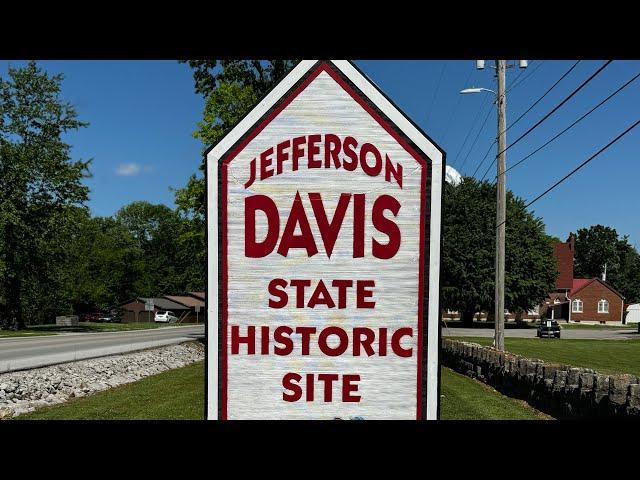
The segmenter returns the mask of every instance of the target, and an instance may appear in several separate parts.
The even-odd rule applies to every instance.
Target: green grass
[[[58,333],[87,333],[110,332],[141,330],[161,328],[170,325],[152,322],[128,323],[107,323],[79,322],[79,326],[63,326],[52,324],[30,326],[26,329],[17,331],[7,330],[0,330],[0,338],[7,337],[19,337],[49,335],[54,335]]]
[[[524,402],[504,396],[490,387],[482,383],[443,367],[441,371],[441,396],[440,419],[445,420],[537,420],[550,418],[529,406]]]
[[[593,324],[569,323],[569,324],[562,322],[560,324],[562,329],[575,329],[596,330],[619,329],[624,329],[637,330],[637,325],[619,325],[615,326],[611,325]]]
[[[192,365],[151,376],[134,383],[114,388],[88,397],[72,400],[65,404],[42,408],[37,411],[19,416],[17,420],[72,420],[155,419],[200,420],[204,415],[204,365],[202,361]],[[442,372],[442,392],[441,418],[447,420],[458,419],[462,420],[475,419],[485,420],[498,419],[538,419],[546,417],[524,403],[504,396],[487,386],[443,367]]]
[[[640,375],[640,340],[594,340],[519,338],[505,338],[505,350],[517,354],[530,358],[535,358],[551,362],[594,369],[601,373],[626,373]],[[493,338],[467,337],[458,337],[455,339],[487,345],[492,345]]]
[[[74,399],[67,403],[44,408],[17,417],[18,420],[198,420],[204,419],[204,362],[198,362],[191,365],[154,375],[133,383],[113,388],[87,397]]]
[[[0,329],[0,338],[24,337],[50,335],[56,335],[56,332],[45,332],[35,331],[31,329],[22,330],[18,331],[8,330],[4,330]]]

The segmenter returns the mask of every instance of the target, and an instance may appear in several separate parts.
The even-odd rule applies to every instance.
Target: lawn
[[[640,375],[640,340],[590,340],[560,339],[518,338],[505,338],[505,350],[531,358],[536,358],[551,362],[595,369],[601,373],[626,373]],[[493,338],[467,337],[459,337],[455,339],[487,345],[491,345]]]
[[[91,396],[72,400],[67,403],[43,408],[33,412],[19,416],[18,420],[200,420],[204,418],[204,362],[198,362],[191,365],[147,377],[139,381],[104,391]]]
[[[617,325],[617,326],[602,324],[593,324],[571,323],[568,324],[563,322],[560,324],[562,329],[575,329],[596,330],[619,329],[624,329],[637,330],[638,326],[634,324],[630,325]]]
[[[7,330],[0,330],[0,338],[7,337],[20,337],[31,336],[52,335],[69,332],[80,333],[112,332],[138,330],[152,329],[166,327],[166,324],[151,322],[127,323],[107,323],[79,322],[79,326],[63,326],[54,324],[38,325],[34,325],[22,330],[17,331]]]
[[[441,399],[440,416],[442,420],[537,420],[550,418],[521,401],[504,396],[490,387],[482,383],[443,367],[441,371]]]
[[[75,419],[96,420],[125,419],[156,419],[201,420],[204,415],[204,363],[200,362],[189,366],[161,373],[131,384],[125,385],[87,397],[73,400],[68,403],[44,408],[17,418],[21,420],[71,420]],[[522,402],[504,396],[483,384],[443,367],[442,372],[442,393],[441,417],[446,420],[457,419],[537,419],[544,418],[541,414]]]

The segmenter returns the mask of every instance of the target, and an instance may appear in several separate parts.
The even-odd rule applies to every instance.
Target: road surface
[[[21,370],[97,357],[122,353],[191,341],[204,336],[204,325],[199,326],[167,327],[155,329],[118,332],[92,333],[76,333],[34,337],[17,337],[0,339],[0,373]]]
[[[568,339],[596,339],[617,340],[640,339],[636,329],[618,329],[611,327],[606,329],[562,329],[561,334],[561,338]],[[488,337],[492,338],[494,335],[494,328],[447,328],[442,326],[442,336],[471,337]],[[505,329],[504,333],[506,338],[512,337],[523,338],[535,338],[537,329],[533,328],[527,329]]]

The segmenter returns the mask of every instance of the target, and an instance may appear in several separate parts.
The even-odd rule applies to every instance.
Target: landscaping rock
[[[204,349],[201,343],[191,342],[125,354],[86,360],[23,371],[0,374],[0,419],[14,417],[34,410],[43,406],[62,403],[71,398],[79,398],[120,385],[134,382],[148,376],[168,370],[185,366],[204,359]]]

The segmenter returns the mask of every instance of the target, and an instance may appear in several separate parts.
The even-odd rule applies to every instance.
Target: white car
[[[178,320],[178,318],[173,312],[169,311],[158,311],[155,313],[154,320],[155,322],[170,323],[176,323]]]

